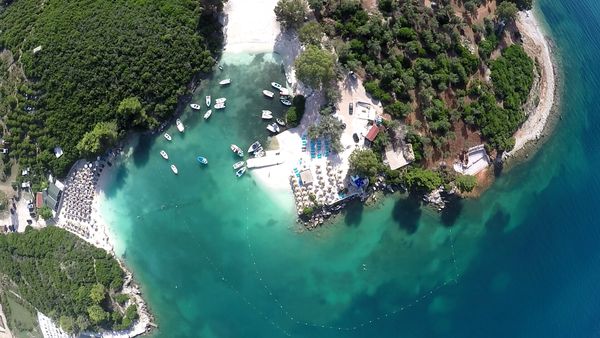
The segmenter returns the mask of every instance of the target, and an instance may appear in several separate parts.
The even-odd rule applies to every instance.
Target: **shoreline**
[[[515,139],[515,145],[513,149],[505,154],[505,158],[515,158],[528,157],[527,151],[536,149],[543,143],[543,139],[555,125],[553,115],[557,115],[558,92],[559,88],[556,83],[558,71],[556,65],[557,60],[552,57],[552,50],[549,38],[545,35],[541,21],[537,16],[536,11],[529,10],[524,12],[519,12],[516,22],[518,29],[522,36],[523,47],[528,55],[535,61],[539,77],[539,83],[537,88],[532,88],[529,99],[537,100],[538,102],[529,113],[526,120],[514,135]]]

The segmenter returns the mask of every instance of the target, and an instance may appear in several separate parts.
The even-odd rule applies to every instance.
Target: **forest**
[[[307,4],[314,14],[315,21],[303,22],[304,15],[282,9],[304,0],[281,0],[276,14],[281,23],[298,30],[300,41],[307,46],[305,55],[319,47],[326,51],[334,49],[337,62],[337,78],[343,77],[344,72],[353,71],[363,79],[363,84],[368,93],[383,104],[384,112],[407,127],[403,133],[396,133],[385,126],[373,145],[377,160],[382,162],[384,146],[400,136],[404,142],[412,144],[418,166],[429,168],[439,160],[450,160],[458,155],[451,145],[462,135],[456,130],[464,124],[470,133],[479,133],[487,145],[491,156],[513,149],[514,143],[513,135],[525,119],[523,107],[532,87],[535,65],[519,44],[518,32],[514,23],[517,10],[531,9],[531,0],[498,0],[496,13],[477,19],[477,10],[489,5],[491,1],[479,0],[456,1],[442,0],[429,7],[419,0],[380,0],[375,8],[365,8],[363,2],[356,0],[307,0]],[[315,61],[311,61],[310,75],[297,74],[314,88],[314,81],[309,75],[325,78],[318,71]],[[413,174],[424,178],[430,173],[411,170]],[[460,16],[456,11],[457,3],[466,10]],[[440,176],[449,176],[442,172]]]
[[[0,274],[8,277],[9,281],[3,279],[2,288],[12,290],[37,309],[55,320],[65,329],[70,332],[77,332],[88,329],[123,329],[129,327],[137,317],[135,305],[130,309],[120,309],[119,303],[124,304],[129,296],[119,293],[123,284],[123,272],[116,259],[101,249],[96,248],[63,229],[50,226],[40,230],[29,229],[23,234],[12,233],[0,237]]]
[[[22,167],[29,167],[40,176],[50,171],[57,176],[64,175],[74,161],[81,157],[101,154],[111,143],[99,142],[90,138],[104,136],[92,130],[100,123],[116,123],[120,135],[134,128],[141,129],[152,128],[173,116],[178,105],[178,99],[189,92],[187,86],[196,74],[211,71],[222,45],[221,27],[216,18],[222,7],[223,0],[95,1],[62,1],[16,0],[0,4],[0,48],[11,50],[27,78],[13,90],[4,87],[0,93],[0,109],[9,132],[2,137],[11,144],[10,156],[18,160]],[[65,154],[57,159],[53,152],[54,147],[61,147]],[[140,103],[135,109],[118,109],[123,104]],[[88,139],[80,144],[91,147],[76,147],[88,132]]]

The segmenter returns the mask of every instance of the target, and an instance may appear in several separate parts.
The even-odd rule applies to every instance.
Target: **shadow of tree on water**
[[[157,138],[150,135],[141,135],[139,138],[138,145],[134,147],[134,150],[132,156],[134,165],[138,168],[144,166],[148,163],[150,156],[150,151],[151,147]]]
[[[498,206],[495,213],[489,217],[485,224],[487,230],[493,233],[499,233],[503,232],[505,228],[509,225],[511,216],[503,209]]]
[[[442,224],[446,227],[452,227],[460,215],[464,207],[464,203],[461,198],[451,196],[446,198],[448,201],[445,208],[441,211],[441,218]]]
[[[364,209],[364,203],[359,200],[355,200],[350,202],[346,209],[344,220],[346,225],[350,227],[357,227],[361,222]]]
[[[392,211],[392,216],[393,220],[397,222],[399,226],[399,228],[407,232],[407,234],[412,234],[416,232],[421,215],[422,214],[421,205],[419,198],[410,195],[406,198],[401,198],[397,200]]]

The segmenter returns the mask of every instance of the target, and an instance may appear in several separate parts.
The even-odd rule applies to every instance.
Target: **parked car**
[[[357,143],[359,142],[359,138],[357,134],[358,133],[354,133],[352,137],[353,137],[354,142]]]
[[[5,154],[9,153],[8,152],[8,149],[6,148],[0,148],[0,153]]]
[[[353,104],[351,101],[349,104],[349,114],[352,115],[353,113]]]

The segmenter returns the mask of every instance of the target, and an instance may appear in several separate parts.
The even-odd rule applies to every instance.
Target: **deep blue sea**
[[[182,118],[188,127],[184,136],[171,129],[174,140],[169,144],[161,137],[142,137],[130,160],[120,166],[103,207],[120,242],[118,247],[139,281],[160,328],[150,335],[156,337],[600,337],[600,94],[600,0],[538,0],[535,6],[540,18],[545,19],[560,67],[560,113],[564,116],[545,145],[527,161],[503,173],[480,199],[464,201],[441,216],[396,195],[375,208],[352,207],[333,225],[317,231],[299,233],[289,195],[273,195],[256,184],[251,175],[236,179],[230,166],[236,160],[228,150],[230,142],[246,146],[255,138],[266,136],[258,116],[260,109],[271,109],[281,114],[281,106],[265,101],[257,90],[275,80],[284,81],[278,61],[270,55],[225,56],[225,68],[196,92],[194,101],[202,102],[205,94],[229,97],[227,111],[215,113],[207,123],[198,113],[187,111]],[[164,148],[180,169],[180,176],[174,176],[157,152]],[[229,88],[219,88],[215,80],[230,76],[234,81]],[[209,158],[209,166],[201,168],[194,161],[199,153]]]

